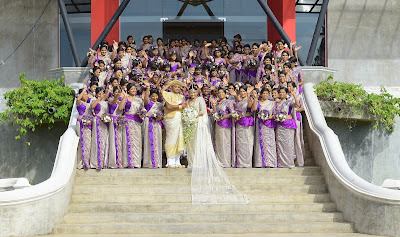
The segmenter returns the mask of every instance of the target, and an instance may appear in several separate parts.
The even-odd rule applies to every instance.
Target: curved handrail
[[[46,198],[57,194],[65,188],[72,176],[74,171],[77,151],[77,147],[79,142],[79,138],[76,134],[75,129],[75,125],[78,114],[75,103],[74,104],[72,111],[68,128],[64,134],[60,138],[55,161],[52,173],[49,179],[39,184],[26,188],[4,192],[0,192],[0,207],[26,203]]]
[[[317,135],[322,145],[322,149],[326,158],[326,160],[332,172],[343,185],[352,192],[362,196],[365,198],[391,204],[400,204],[400,191],[383,188],[368,182],[361,178],[351,170],[346,160],[337,135],[328,127],[317,97],[314,92],[313,83],[306,83],[303,87],[304,103],[306,115],[307,115],[311,130]]]

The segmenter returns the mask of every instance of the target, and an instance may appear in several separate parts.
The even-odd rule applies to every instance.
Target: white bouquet
[[[238,90],[239,90],[242,85],[243,87],[243,83],[239,82],[236,82],[235,85],[235,89]]]
[[[221,111],[219,110],[213,113],[213,119],[218,122],[219,121],[221,121],[223,116],[224,116],[224,111]]]
[[[261,110],[258,114],[258,118],[264,121],[268,120],[269,118],[269,112],[266,110]]]
[[[236,120],[238,120],[242,118],[243,116],[243,111],[238,109],[236,110],[232,113],[232,117]]]
[[[110,115],[108,114],[103,114],[103,116],[101,118],[104,123],[110,123],[112,120]]]
[[[182,115],[183,127],[184,140],[187,145],[190,141],[195,131],[197,122],[198,113],[194,108],[190,107],[186,107],[183,111]]]
[[[277,113],[275,116],[275,120],[278,122],[284,122],[286,120],[287,116],[285,112],[279,112],[281,113]]]

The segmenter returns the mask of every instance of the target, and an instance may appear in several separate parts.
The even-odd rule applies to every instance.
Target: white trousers
[[[180,157],[180,155],[172,158],[168,158],[167,161],[167,166],[166,164],[167,168],[169,166],[177,166],[181,165],[180,160],[181,155]]]

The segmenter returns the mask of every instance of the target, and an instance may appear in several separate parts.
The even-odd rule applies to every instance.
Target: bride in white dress
[[[191,85],[189,88],[189,99],[187,102],[188,106],[192,107],[199,113],[197,125],[197,128],[192,138],[187,146],[188,159],[189,165],[192,169],[191,188],[193,204],[247,204],[248,202],[247,196],[239,192],[230,182],[221,165],[216,157],[213,147],[209,126],[209,121],[206,108],[206,104],[203,98],[198,96],[198,89],[197,85]]]

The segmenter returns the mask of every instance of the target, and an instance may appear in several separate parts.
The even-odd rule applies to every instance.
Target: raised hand
[[[118,41],[117,43],[114,39],[113,42],[114,42],[113,45],[113,49],[116,50],[118,49]]]
[[[302,46],[296,46],[295,49],[296,52],[302,48]]]
[[[211,46],[213,44],[209,43],[208,43],[204,46],[207,48]]]

